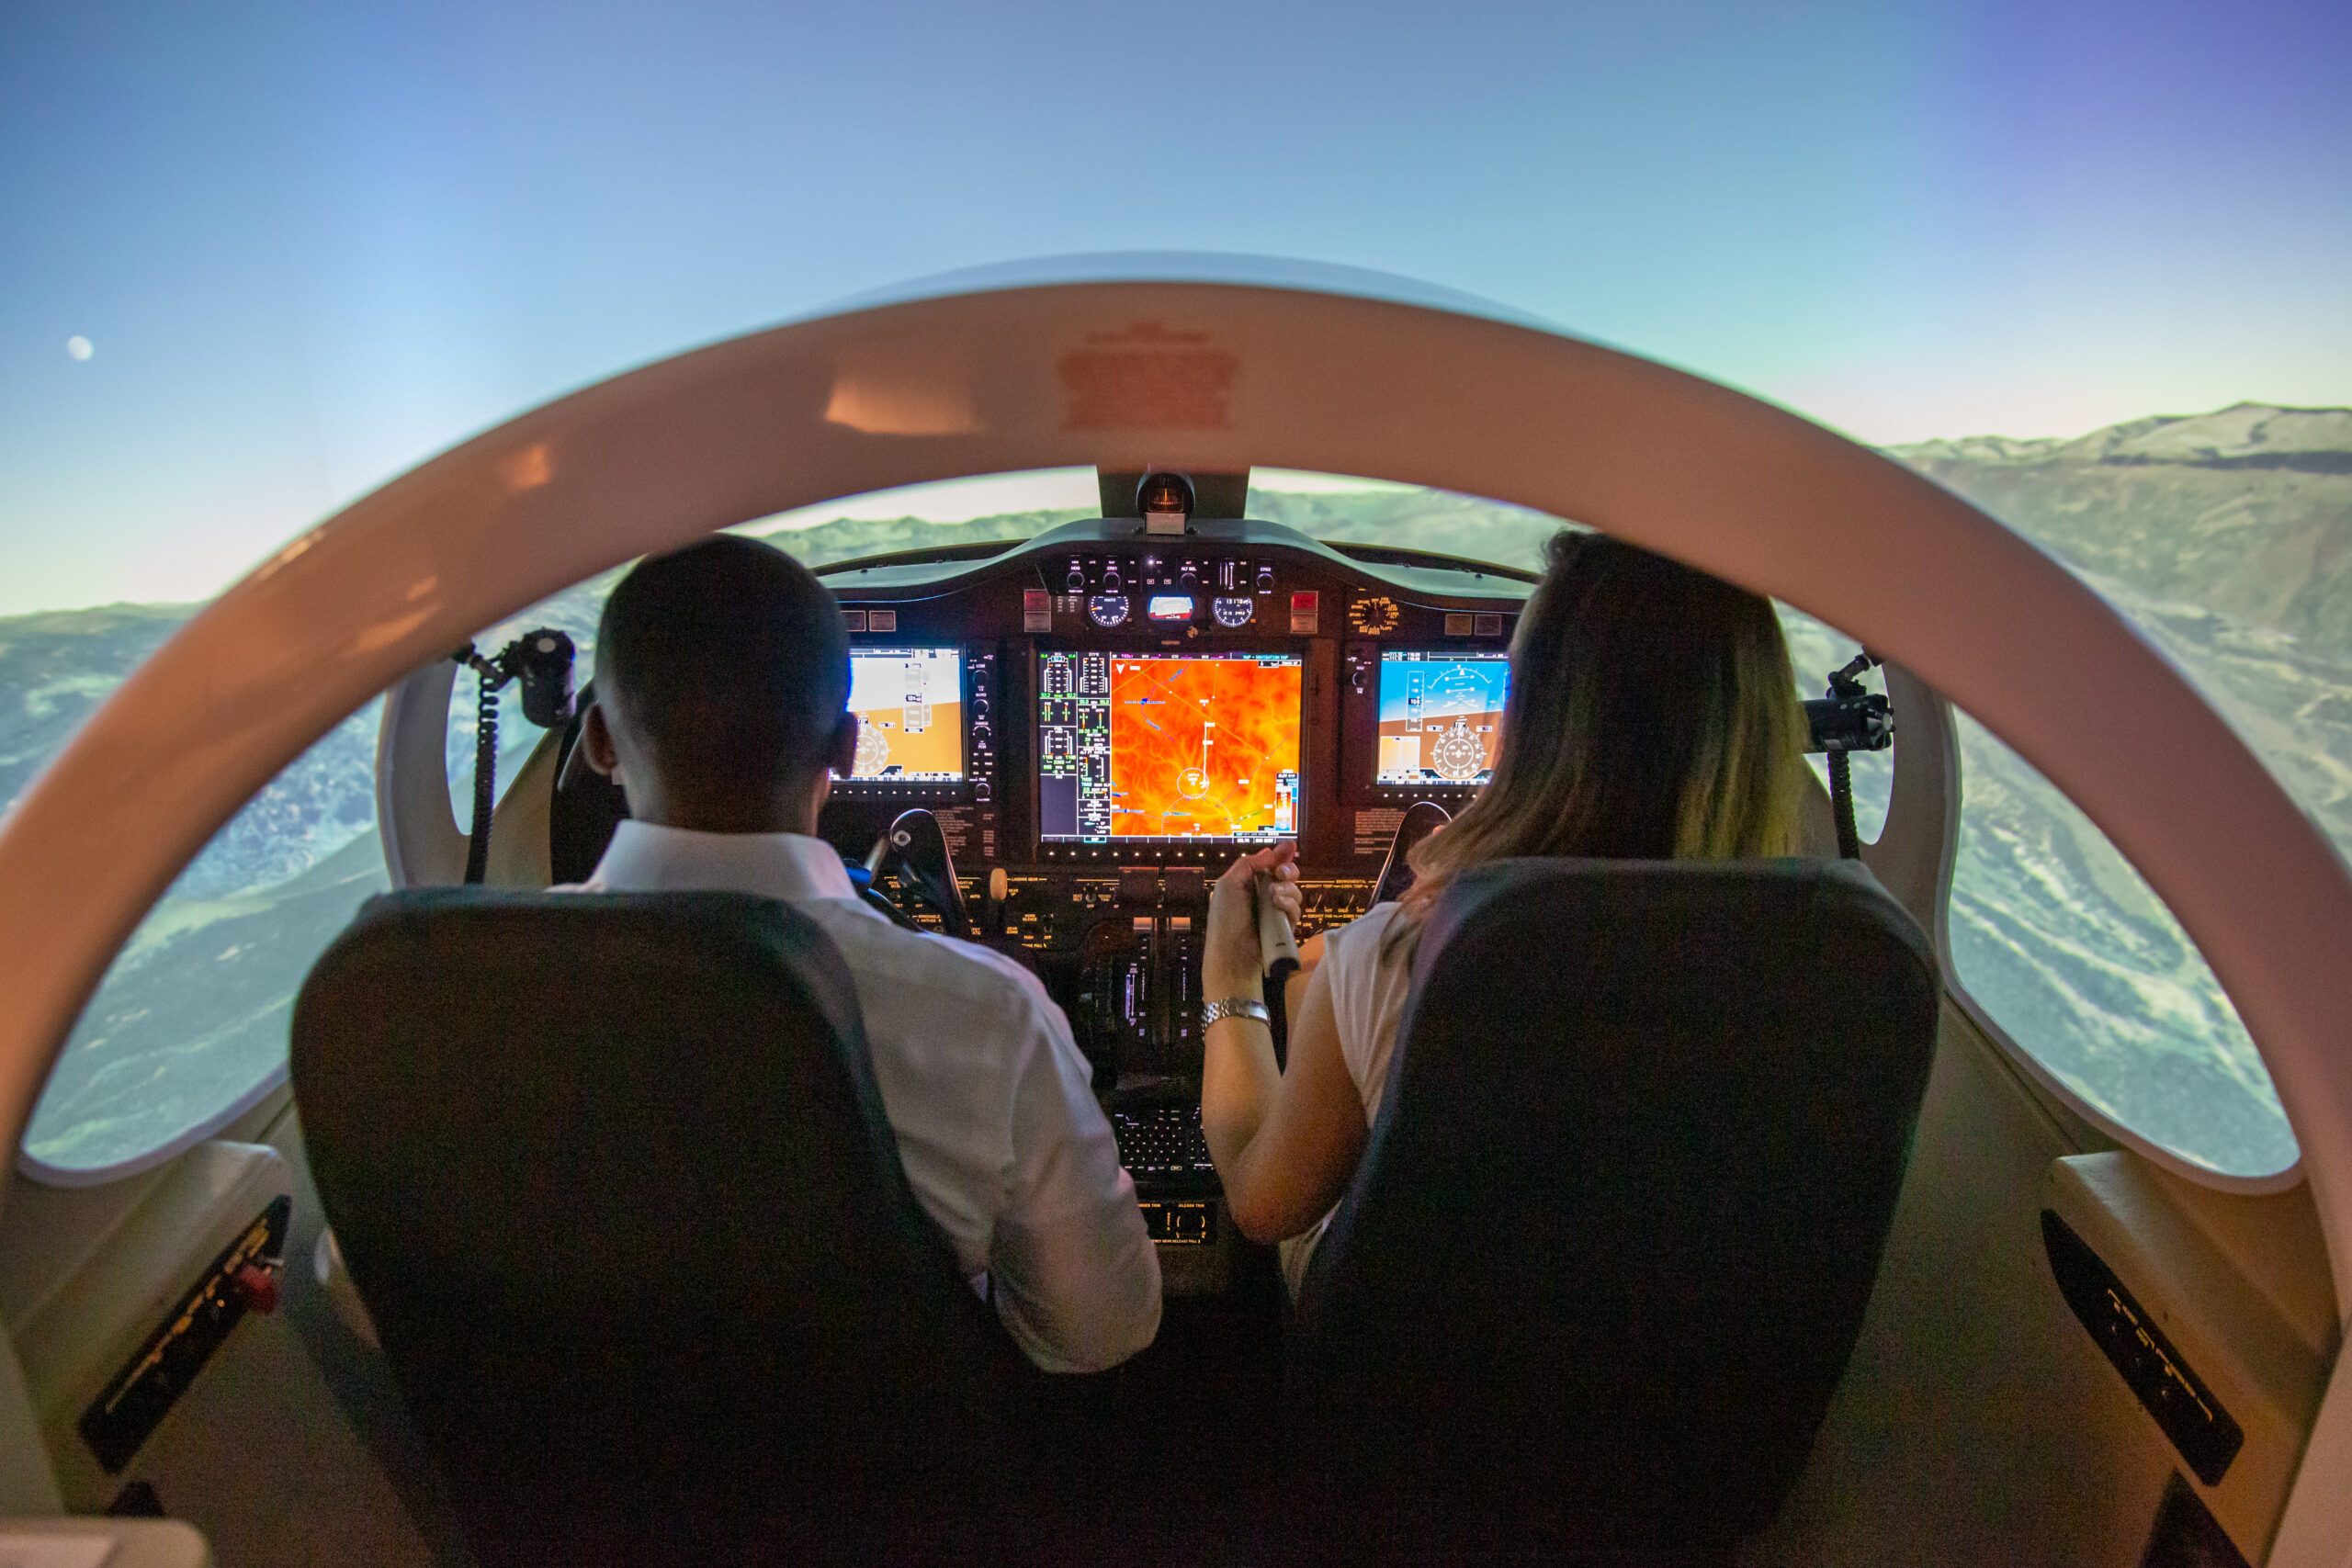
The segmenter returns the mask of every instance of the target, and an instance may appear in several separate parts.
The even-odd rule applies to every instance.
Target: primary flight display
[[[960,649],[951,647],[854,649],[851,656],[849,709],[859,719],[859,739],[851,779],[904,782],[956,782],[964,778],[964,723]]]
[[[1044,840],[1087,842],[1177,839],[1269,841],[1298,832],[1304,666],[1296,654],[1164,655],[1051,652],[1041,656],[1039,669],[1040,835]]]
[[[1390,649],[1382,651],[1379,674],[1376,782],[1383,784],[1484,784],[1490,778],[1498,750],[1510,676],[1507,654],[1475,655]]]

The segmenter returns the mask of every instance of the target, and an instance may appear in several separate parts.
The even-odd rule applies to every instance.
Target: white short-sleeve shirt
[[[1049,1371],[1092,1371],[1119,1364],[1153,1340],[1162,1310],[1158,1260],[1109,1124],[1091,1089],[1091,1071],[1062,1013],[1033,974],[987,948],[898,926],[857,897],[836,851],[820,840],[797,835],[705,833],[625,820],[582,892],[739,891],[781,899],[813,919],[840,951],[856,989],[878,1090],[915,1196],[949,1241],[967,1276],[991,1276],[999,1318],[1033,1362]]]
[[[1388,936],[1401,906],[1389,901],[1377,906],[1358,919],[1324,934],[1325,953],[1317,974],[1328,987],[1343,1061],[1363,1102],[1367,1127],[1375,1117],[1383,1097],[1411,978],[1411,953],[1409,943],[1392,953]],[[1311,1255],[1331,1220],[1328,1213],[1308,1230],[1280,1244],[1278,1252],[1285,1282],[1294,1300],[1299,1292]]]

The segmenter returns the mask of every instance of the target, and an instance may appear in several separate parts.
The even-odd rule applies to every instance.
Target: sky
[[[336,506],[485,426],[622,368],[914,276],[1029,256],[1193,247],[1373,268],[1467,292],[1767,396],[1867,440],[2075,434],[2121,419],[2258,401],[2352,405],[2352,7],[2338,0],[1921,0],[1745,5],[1054,3],[346,4],[340,0],[11,0],[0,9],[0,611],[205,598]]]

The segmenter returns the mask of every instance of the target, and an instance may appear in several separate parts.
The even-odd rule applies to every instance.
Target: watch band
[[[1248,1018],[1271,1024],[1271,1011],[1262,1000],[1237,997],[1208,1002],[1202,1008],[1201,1023],[1204,1030],[1212,1023],[1227,1018]]]

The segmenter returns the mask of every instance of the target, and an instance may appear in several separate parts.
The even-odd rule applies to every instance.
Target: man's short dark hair
[[[808,569],[771,545],[734,536],[718,536],[673,553],[643,560],[615,587],[602,613],[595,655],[596,695],[616,700],[631,733],[652,752],[654,764],[672,785],[759,789],[826,766],[848,701],[848,643],[836,602]]]

